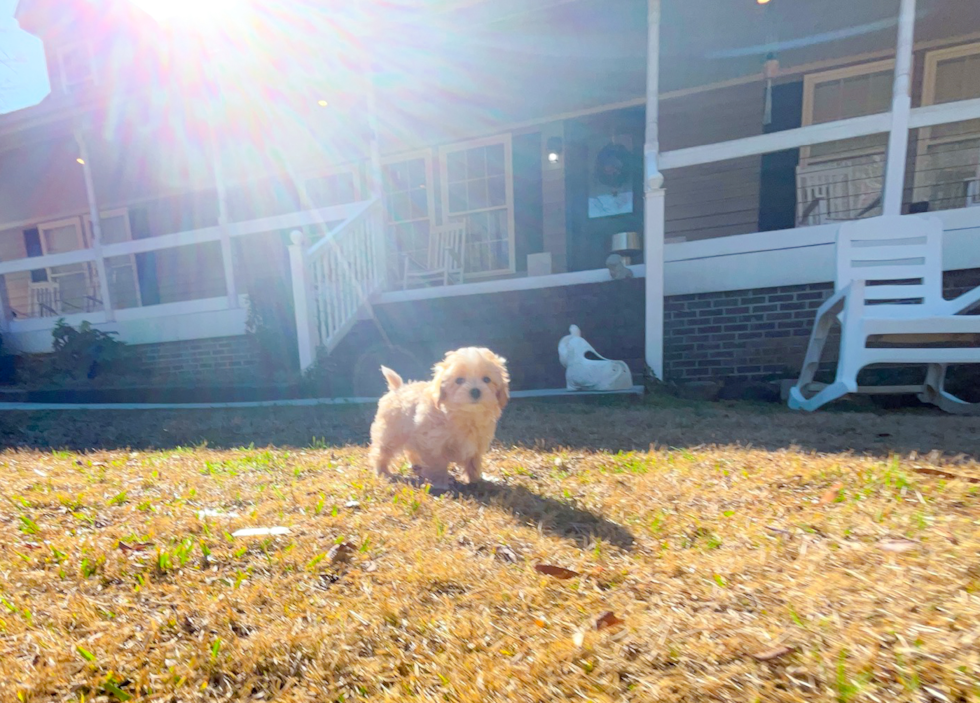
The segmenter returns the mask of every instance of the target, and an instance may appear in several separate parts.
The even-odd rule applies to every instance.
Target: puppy
[[[479,481],[482,474],[482,457],[488,450],[501,414],[509,399],[509,379],[504,359],[485,348],[469,347],[450,352],[434,367],[432,380],[405,384],[399,375],[387,367],[380,367],[390,391],[380,399],[376,416],[371,428],[371,461],[379,475],[390,476],[389,465],[397,455],[404,453],[422,478],[435,488],[444,489],[449,487],[449,465],[453,462],[463,469],[470,484]]]

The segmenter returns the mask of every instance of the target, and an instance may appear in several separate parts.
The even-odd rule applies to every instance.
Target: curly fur
[[[380,399],[376,416],[371,428],[371,462],[380,475],[390,476],[390,464],[399,454],[404,454],[419,474],[434,487],[444,488],[449,486],[449,464],[455,464],[462,468],[471,483],[479,481],[482,475],[482,458],[488,450],[501,414],[509,399],[509,378],[503,358],[484,348],[469,347],[450,352],[434,367],[432,380],[405,384],[397,373],[385,367],[380,368],[390,391]]]

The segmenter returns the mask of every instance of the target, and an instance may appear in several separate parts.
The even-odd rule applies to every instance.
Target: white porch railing
[[[219,242],[224,235],[233,240],[242,236],[280,233],[298,228],[315,232],[332,223],[347,222],[365,210],[365,203],[354,203],[226,224],[225,228],[214,226],[111,244],[103,244],[100,249],[86,248],[55,254],[21,258],[0,262],[0,324],[13,350],[34,352],[50,349],[50,331],[61,316],[74,326],[84,320],[100,327],[119,331],[122,339],[135,343],[163,342],[214,336],[215,329],[190,329],[172,324],[157,326],[152,322],[164,317],[177,318],[230,311],[235,313],[235,325],[223,325],[221,334],[244,334],[241,296],[213,297],[217,294],[209,289],[202,295],[180,301],[120,308],[117,300],[104,301],[97,293],[101,288],[94,273],[85,268],[84,304],[73,298],[70,305],[64,303],[64,285],[26,281],[27,272],[62,268],[87,264],[94,268],[96,262],[150,252],[158,252]],[[10,288],[6,276],[18,275],[17,292],[22,297],[15,306],[9,298]],[[109,281],[110,299],[115,288]],[[224,280],[225,291],[229,282]]]
[[[293,232],[290,259],[301,370],[306,370],[314,363],[318,347],[331,352],[364,312],[370,310],[371,299],[383,290],[386,276],[385,259],[384,226],[380,198],[359,204],[349,217],[320,240],[308,247],[305,235],[300,231]]]

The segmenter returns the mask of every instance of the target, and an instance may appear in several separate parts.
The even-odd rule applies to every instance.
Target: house
[[[248,293],[280,296],[282,333],[297,340],[299,366],[309,367],[322,347],[340,379],[338,394],[374,391],[379,360],[420,373],[445,350],[465,343],[490,345],[510,359],[516,388],[562,387],[555,346],[570,324],[578,324],[600,352],[672,381],[792,377],[802,361],[814,310],[832,289],[836,222],[884,213],[936,212],[944,224],[946,285],[951,293],[980,283],[980,5],[956,0],[826,0],[818,4],[768,0],[495,0],[404,1],[331,14],[298,4],[262,10],[239,33],[195,31],[194,23],[159,25],[128,0],[76,5],[71,17],[50,0],[20,0],[16,18],[46,42],[53,94],[35,107],[0,116],[0,262],[4,343],[26,353],[48,349],[55,319],[88,320],[137,346],[154,370],[212,379],[224,368],[249,369],[256,357],[244,340]],[[405,286],[406,256],[426,267],[430,246],[450,223],[465,224],[461,282]],[[614,250],[628,257],[634,278],[613,281],[604,263]]]

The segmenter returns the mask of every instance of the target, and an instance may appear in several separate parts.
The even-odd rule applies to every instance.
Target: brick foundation
[[[192,381],[206,381],[210,383],[228,382],[240,379],[253,373],[258,363],[258,357],[249,338],[245,336],[237,336],[140,345],[135,345],[134,349],[148,374],[155,378],[171,378]]]
[[[557,343],[571,324],[577,324],[602,356],[626,361],[636,375],[644,369],[644,279],[601,283],[453,297],[377,306],[376,315],[399,352],[386,362],[383,340],[373,322],[360,321],[330,356],[332,393],[339,396],[371,395],[384,389],[376,364],[390,363],[408,376],[422,376],[447,350],[468,345],[488,346],[508,358],[515,390],[564,387],[564,371],[557,359]],[[665,377],[672,382],[735,379],[750,381],[795,377],[804,358],[815,311],[834,289],[831,283],[672,296],[665,300]],[[137,346],[148,372],[154,376],[197,379],[211,383],[254,378],[260,362],[249,340],[245,336]],[[980,284],[980,269],[947,272],[944,283],[946,298],[955,297]],[[836,343],[830,340],[827,361],[835,361]],[[358,365],[368,350],[380,356]]]

